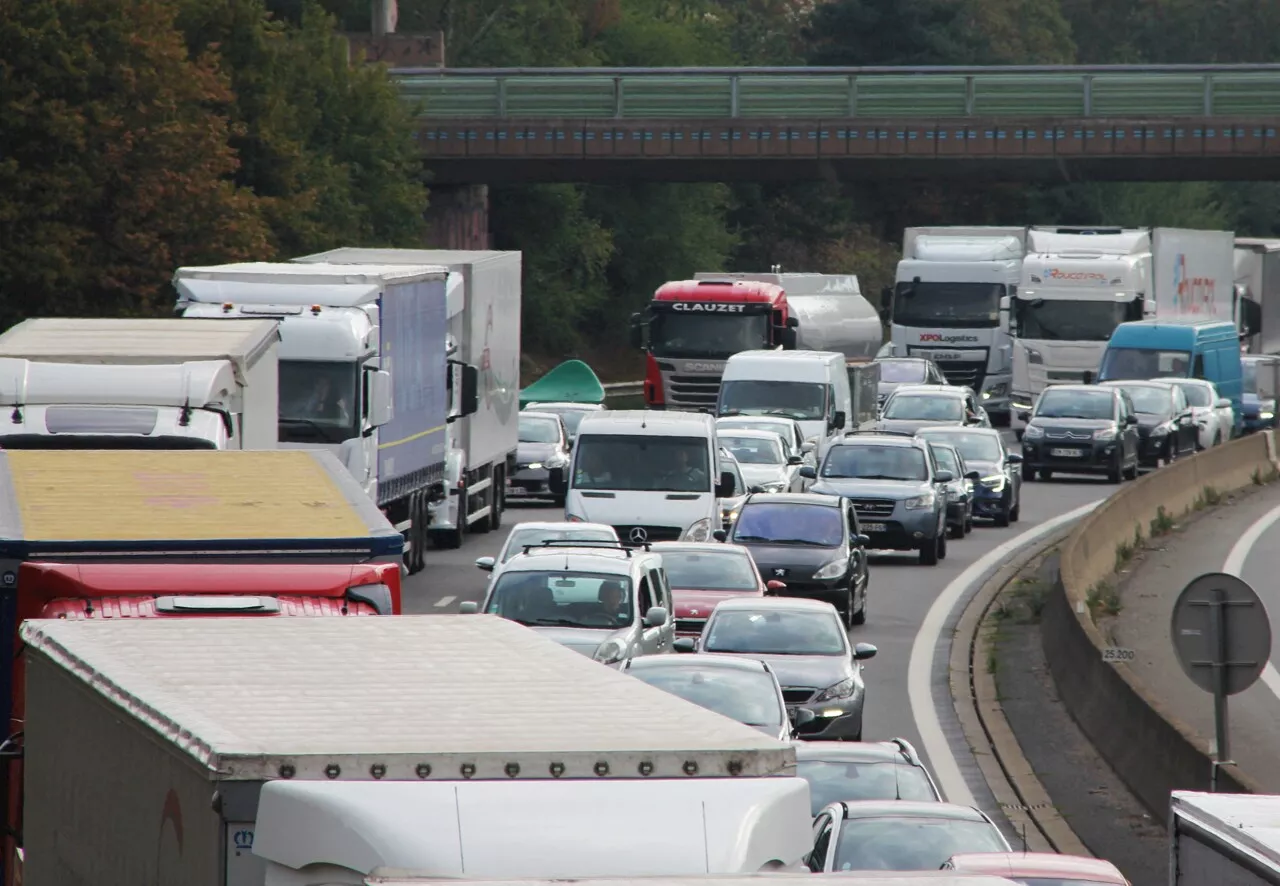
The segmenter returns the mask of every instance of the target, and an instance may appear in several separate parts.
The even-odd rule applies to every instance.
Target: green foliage
[[[979,56],[981,42],[966,24],[964,7],[948,0],[832,0],[817,5],[803,35],[809,45],[808,62],[813,65],[832,66],[975,64]]]
[[[7,324],[32,314],[147,315],[170,307],[165,287],[177,265],[256,255],[266,249],[266,230],[251,195],[231,182],[238,163],[229,145],[227,110],[232,98],[213,56],[189,57],[173,24],[173,8],[160,0],[0,0],[0,155],[0,322]]]

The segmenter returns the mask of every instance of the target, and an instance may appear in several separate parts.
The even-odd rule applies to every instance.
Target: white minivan
[[[844,354],[834,352],[794,350],[755,350],[740,352],[729,358],[725,368],[717,404],[717,416],[755,416],[768,415],[792,418],[798,422],[808,443],[814,444],[820,456],[828,442],[839,436],[853,412],[852,396]]]
[[[579,426],[568,476],[556,468],[551,479],[553,491],[564,487],[566,521],[612,525],[623,545],[662,541],[709,541],[720,527],[720,499],[733,496],[734,477],[722,464],[713,417],[709,414],[673,411],[608,410],[586,415]]]

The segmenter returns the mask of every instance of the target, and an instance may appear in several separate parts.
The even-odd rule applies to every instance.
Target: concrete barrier
[[[1062,548],[1058,581],[1042,613],[1042,636],[1046,658],[1063,704],[1093,745],[1157,820],[1166,821],[1171,790],[1208,791],[1212,760],[1208,743],[1170,713],[1127,665],[1103,662],[1102,650],[1110,645],[1092,618],[1089,596],[1115,584],[1118,546],[1149,538],[1161,511],[1175,521],[1206,500],[1206,486],[1223,495],[1271,477],[1278,468],[1271,431],[1245,437],[1187,458],[1145,476],[1111,497],[1080,522]],[[1220,790],[1257,794],[1257,785],[1235,767],[1224,767],[1220,773]]]

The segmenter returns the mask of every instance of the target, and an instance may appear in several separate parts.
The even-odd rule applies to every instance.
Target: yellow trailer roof
[[[2,453],[11,504],[2,535],[33,541],[158,541],[357,538],[387,534],[392,529],[331,453],[311,450],[253,451],[151,451],[13,450]]]

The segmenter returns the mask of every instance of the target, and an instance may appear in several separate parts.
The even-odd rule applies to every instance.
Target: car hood
[[[738,464],[745,482],[749,486],[783,482],[787,481],[787,474],[784,466],[749,464]]]
[[[810,687],[821,689],[837,684],[854,674],[852,660],[844,656],[824,656],[778,655],[743,653],[740,657],[749,658],[767,663],[774,672],[780,685],[786,687]]]
[[[718,603],[724,600],[761,595],[758,591],[719,591],[676,589],[672,588],[672,597],[674,609],[674,618],[680,619],[691,618],[707,618]]]
[[[748,544],[738,541],[749,549],[764,580],[780,580],[786,582],[795,572],[797,578],[808,579],[817,570],[827,563],[842,555],[841,547],[823,547],[799,545],[763,545],[752,543]]]
[[[880,419],[876,425],[876,430],[906,433],[914,433],[922,428],[935,427],[962,426],[962,422],[955,420],[938,421],[922,420],[890,419]]]
[[[602,644],[613,637],[625,635],[629,629],[625,628],[617,630],[586,628],[550,627],[532,626],[533,631],[572,650],[591,657]]]
[[[1148,432],[1156,427],[1167,423],[1170,419],[1167,417],[1143,413],[1137,413],[1139,432]]]
[[[929,490],[930,484],[924,481],[900,481],[846,478],[825,478],[817,480],[811,489],[814,493],[852,497],[868,496],[898,500],[914,498]]]
[[[1035,417],[1029,424],[1043,429],[1047,432],[1054,432],[1071,431],[1088,433],[1092,437],[1092,431],[1115,427],[1115,422],[1109,419],[1060,418]]]
[[[521,464],[529,464],[542,461],[548,458],[557,450],[553,444],[535,443],[518,443],[517,450],[517,461]]]

